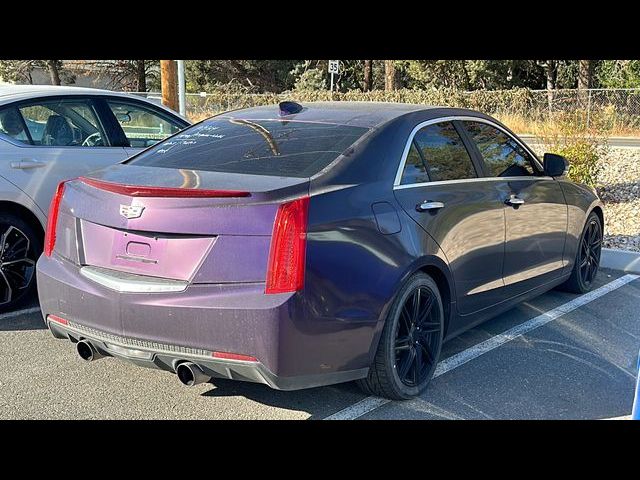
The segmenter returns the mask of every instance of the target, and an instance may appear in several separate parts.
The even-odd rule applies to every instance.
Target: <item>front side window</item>
[[[19,106],[19,110],[29,131],[32,141],[34,145],[55,147],[100,147],[109,145],[96,114],[91,103],[86,100],[61,99],[57,100],[44,100],[32,104]]]
[[[181,130],[183,127],[172,119],[155,112],[150,108],[122,101],[118,101],[108,100],[107,102],[110,108],[121,127],[128,141],[130,147],[139,148],[145,148],[165,139]]]
[[[416,133],[414,140],[426,164],[427,170],[431,181],[442,181],[475,178],[477,174],[471,159],[457,131],[451,122],[444,122],[426,126]]]
[[[477,122],[464,122],[466,128],[472,140],[478,148],[491,176],[496,177],[527,176],[536,175],[536,170],[535,165],[530,155],[512,138],[504,132],[488,124]]]
[[[24,122],[18,110],[14,107],[9,107],[0,110],[0,133],[1,133],[17,141],[28,144],[30,143]]]

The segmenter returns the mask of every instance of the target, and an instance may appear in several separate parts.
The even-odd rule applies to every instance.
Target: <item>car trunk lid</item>
[[[61,224],[76,228],[77,260],[79,264],[134,274],[197,283],[264,282],[274,220],[279,206],[283,201],[308,194],[308,179],[160,168],[138,167],[131,165],[117,165],[68,183],[61,211]]]

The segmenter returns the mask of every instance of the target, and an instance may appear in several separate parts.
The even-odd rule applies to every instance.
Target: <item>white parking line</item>
[[[437,366],[434,374],[434,378],[444,374],[512,340],[546,324],[623,286],[640,277],[640,275],[628,274],[592,291],[522,323],[504,332],[443,360]],[[358,418],[390,402],[390,400],[377,397],[368,397],[356,403],[325,418],[324,420],[348,420]]]
[[[26,314],[34,313],[40,311],[40,307],[35,307],[31,308],[9,312],[2,314],[0,314],[0,321],[3,320]]]

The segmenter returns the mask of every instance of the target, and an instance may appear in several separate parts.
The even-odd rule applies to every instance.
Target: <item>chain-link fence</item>
[[[199,120],[223,111],[254,106],[273,104],[283,100],[312,101],[330,100],[343,101],[384,101],[453,106],[475,109],[514,122],[543,122],[568,114],[586,125],[605,128],[615,133],[626,134],[640,133],[640,89],[599,89],[579,90],[575,89],[541,90],[515,89],[511,90],[462,92],[451,90],[438,90],[428,91],[412,90],[361,92],[332,93],[327,91],[290,92],[279,94],[233,94],[220,92],[187,94],[187,117],[193,120]],[[158,93],[136,93],[160,102],[162,96]]]

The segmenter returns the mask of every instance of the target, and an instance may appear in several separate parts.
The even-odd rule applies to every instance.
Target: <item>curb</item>
[[[600,266],[606,268],[620,270],[624,272],[640,274],[640,252],[635,252],[626,250],[603,248],[601,251]]]

